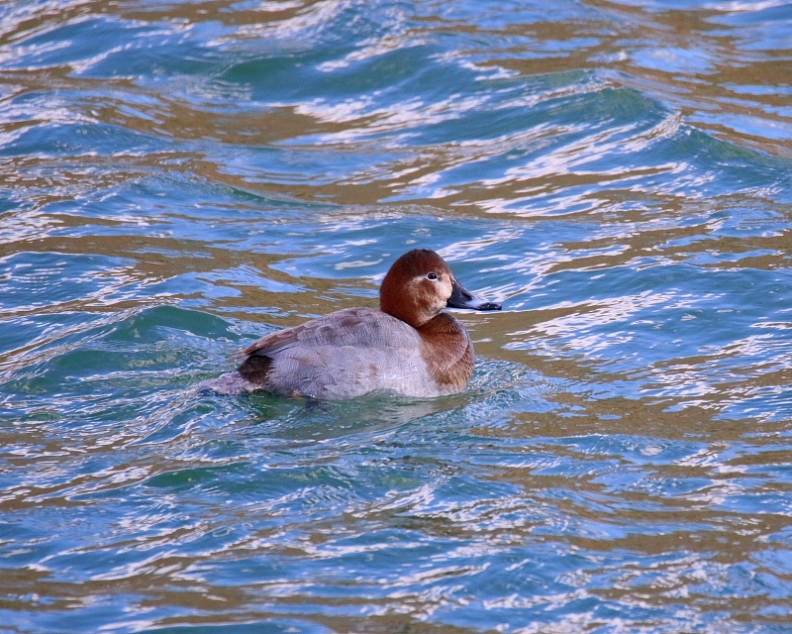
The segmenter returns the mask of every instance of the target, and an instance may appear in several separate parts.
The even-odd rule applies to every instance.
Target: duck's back
[[[402,321],[383,312],[372,308],[353,308],[336,312],[293,328],[273,333],[256,342],[243,352],[248,357],[238,370],[243,378],[256,388],[283,395],[303,395],[321,399],[346,399],[377,391],[390,391],[417,397],[435,396],[445,391],[431,374],[425,357],[426,346],[417,330]]]

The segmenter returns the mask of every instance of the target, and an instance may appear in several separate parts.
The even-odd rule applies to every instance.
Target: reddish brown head
[[[466,308],[478,310],[500,310],[501,306],[475,297],[459,284],[445,261],[434,251],[426,249],[415,249],[403,255],[395,261],[383,280],[380,291],[380,309],[385,312],[417,328],[429,321],[446,307]]]

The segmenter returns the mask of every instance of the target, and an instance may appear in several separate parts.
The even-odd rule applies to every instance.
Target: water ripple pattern
[[[560,0],[556,2],[348,0],[11,0],[0,4],[0,631],[18,634],[263,632],[296,633],[399,632],[421,634],[533,633],[772,634],[791,631],[792,578],[792,7],[784,0]],[[460,395],[417,401],[381,395],[322,405],[258,395],[240,399],[202,393],[199,384],[233,368],[233,354],[259,336],[337,309],[375,304],[378,284],[395,257],[416,246],[438,249],[469,288],[505,305],[503,313],[459,314],[475,341],[479,361],[471,387]]]

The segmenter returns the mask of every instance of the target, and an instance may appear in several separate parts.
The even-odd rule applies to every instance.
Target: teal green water
[[[229,1],[26,0],[0,4],[0,631],[19,633],[414,633],[776,633],[792,631],[792,4],[777,0],[757,2],[602,0],[546,2]],[[232,369],[234,353],[265,333],[344,307],[375,304],[378,284],[393,259],[414,246],[438,249],[468,288],[504,305],[503,313],[458,313],[475,339],[479,363],[469,391],[423,402],[381,396],[318,406],[261,395],[233,398],[201,393],[199,383]]]

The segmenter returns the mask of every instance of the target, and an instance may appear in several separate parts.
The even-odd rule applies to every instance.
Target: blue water
[[[323,0],[165,2],[105,0],[14,0],[0,4],[0,631],[19,633],[391,633],[792,633],[792,5],[776,0],[749,2],[631,0],[446,2]],[[414,246],[438,249],[468,288],[504,305],[503,313],[458,313],[476,341],[477,371],[467,392],[430,401],[377,397],[319,405],[261,395],[238,398],[200,393],[199,383],[233,369],[233,355],[260,335],[340,308],[376,304],[377,286],[392,260]]]

